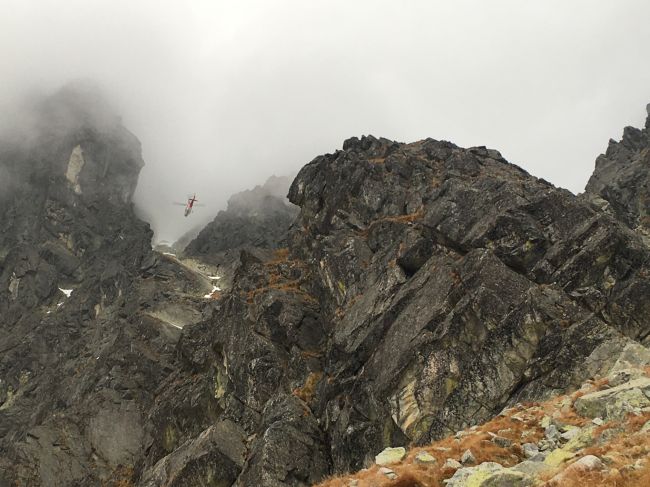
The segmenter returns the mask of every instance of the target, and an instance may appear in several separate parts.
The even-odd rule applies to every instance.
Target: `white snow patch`
[[[66,298],[69,298],[71,295],[73,291],[73,289],[68,289],[70,290],[59,288],[58,288],[62,293],[66,295]]]
[[[211,280],[217,280],[221,279],[221,276],[209,276],[207,277]]]
[[[57,308],[63,305],[63,302],[59,302],[58,304],[57,302]]]
[[[210,299],[213,297],[214,293],[219,291],[221,290],[218,286],[214,286],[213,284],[213,288],[211,292],[205,295],[204,296],[205,299]]]
[[[167,252],[163,252],[163,255],[166,255],[176,257],[176,254]]]

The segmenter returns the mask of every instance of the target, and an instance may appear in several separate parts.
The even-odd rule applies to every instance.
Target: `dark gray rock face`
[[[183,444],[172,453],[159,462],[141,482],[143,486],[159,487],[214,486],[230,486],[235,482],[244,463],[245,447],[245,439],[242,435],[242,430],[235,424],[229,421],[222,421],[208,427],[194,439]]]
[[[308,485],[328,473],[360,469],[385,447],[429,441],[487,419],[512,402],[544,398],[577,385],[607,367],[612,358],[632,340],[645,340],[650,332],[648,250],[638,234],[590,204],[507,163],[498,152],[480,147],[468,149],[430,139],[408,145],[368,136],[346,141],[342,151],[316,158],[299,173],[288,194],[301,211],[287,236],[288,248],[272,252],[243,251],[232,280],[232,288],[218,301],[211,319],[185,329],[177,348],[182,364],[172,379],[193,398],[212,390],[213,402],[185,426],[187,406],[173,405],[180,392],[159,396],[152,415],[154,444],[163,443],[165,431],[173,430],[178,445],[196,436],[213,412],[242,426],[249,438],[247,458],[236,485]],[[145,464],[154,465],[173,453],[173,445],[168,452],[151,450]]]
[[[596,161],[596,168],[585,189],[585,196],[598,205],[608,204],[609,210],[619,219],[631,228],[638,230],[646,237],[650,237],[650,103],[647,108],[648,116],[644,129],[625,127],[621,141],[610,140],[606,153],[599,156]]]
[[[449,143],[428,140],[406,145],[370,137],[347,141],[342,152],[317,158],[301,171],[291,188],[290,199],[302,208],[289,248],[311,264],[322,313],[331,328],[322,372],[348,387],[328,387],[321,397],[324,426],[339,451],[332,449],[336,469],[357,468],[364,463],[358,452],[376,450],[391,435],[418,442],[438,437],[487,418],[510,401],[540,397],[577,385],[592,352],[605,343],[615,346],[621,335],[643,340],[650,331],[650,315],[643,296],[648,292],[648,250],[634,233],[570,195],[506,162],[496,151],[483,148],[461,149]]]
[[[6,177],[0,200],[0,416],[0,485],[98,485],[129,474],[150,440],[145,431],[146,415],[158,385],[170,373],[179,329],[155,317],[159,306],[170,306],[183,299],[189,307],[200,309],[201,300],[177,297],[179,287],[184,294],[206,292],[173,263],[151,252],[151,229],[134,216],[130,202],[142,162],[139,141],[110,113],[96,91],[70,86],[33,106],[35,123],[22,132],[9,135],[0,144],[0,169]]]

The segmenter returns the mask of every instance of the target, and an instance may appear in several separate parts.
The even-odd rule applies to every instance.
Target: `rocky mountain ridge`
[[[151,229],[135,217],[130,201],[143,163],[138,140],[120,124],[97,92],[88,87],[70,86],[35,106],[32,115],[38,122],[0,144],[0,164],[11,183],[3,189],[0,216],[0,357],[0,485],[99,485],[136,463],[146,441],[144,417],[159,382],[169,373],[182,323],[200,320],[204,294],[212,288],[205,278],[190,274],[176,263],[151,252]]]
[[[606,202],[608,209],[620,220],[640,233],[647,239],[650,235],[650,104],[646,107],[648,118],[644,128],[626,127],[622,139],[618,142],[610,139],[606,153],[597,157],[595,170],[586,187],[586,194],[592,196],[592,200],[598,202]]]
[[[405,144],[370,136],[346,140],[342,150],[316,158],[302,169],[289,188],[289,199],[299,210],[271,207],[288,225],[264,223],[246,205],[233,205],[242,234],[231,236],[228,215],[217,218],[191,246],[184,258],[151,251],[151,231],[134,217],[130,199],[141,161],[138,143],[122,144],[102,159],[103,147],[128,138],[119,124],[110,130],[81,115],[71,130],[55,140],[37,136],[36,150],[4,149],[0,165],[24,190],[24,201],[16,190],[3,203],[0,222],[6,230],[0,242],[0,348],[0,485],[93,485],[184,486],[189,485],[302,486],[315,484],[328,475],[365,468],[383,448],[424,444],[493,418],[501,409],[523,401],[542,401],[571,390],[613,367],[617,357],[636,342],[647,345],[650,333],[648,247],[641,232],[603,205],[601,193],[577,197],[507,163],[497,151],[482,147],[466,148],[431,139]]]
[[[219,212],[212,222],[205,226],[194,239],[185,246],[182,251],[186,255],[214,261],[219,260],[221,254],[227,251],[238,251],[246,247],[253,247],[265,249],[274,249],[279,248],[297,214],[297,208],[285,199],[291,182],[290,178],[272,176],[262,185],[233,195],[228,202],[227,209]]]

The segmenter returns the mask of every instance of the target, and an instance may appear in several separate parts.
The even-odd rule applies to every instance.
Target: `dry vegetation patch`
[[[507,468],[526,460],[522,450],[523,443],[538,443],[546,436],[541,424],[544,418],[560,424],[582,428],[593,426],[593,445],[579,450],[574,459],[537,477],[538,481],[545,487],[605,486],[610,487],[650,487],[650,430],[640,431],[650,419],[650,411],[645,411],[640,414],[629,414],[623,421],[610,421],[596,427],[589,418],[582,417],[576,413],[572,403],[583,395],[608,388],[607,379],[587,381],[585,387],[571,394],[558,396],[546,402],[522,404],[505,410],[490,421],[424,447],[413,447],[402,462],[389,467],[399,476],[395,480],[391,480],[379,471],[380,466],[374,465],[355,474],[330,478],[316,487],[347,487],[354,485],[361,487],[442,487],[444,480],[452,477],[456,469],[443,467],[448,458],[459,461],[464,451],[471,450],[476,460],[476,465],[485,462],[496,462]],[[579,464],[572,466],[575,462],[588,455],[594,455],[602,461],[603,470],[587,470]],[[437,460],[432,464],[416,463],[415,456],[421,452],[427,452]],[[645,372],[650,377],[650,367],[645,367]]]
[[[272,259],[264,263],[264,267],[266,271],[266,284],[251,290],[246,293],[246,299],[249,304],[253,303],[256,297],[272,290],[275,290],[299,295],[303,300],[312,304],[316,304],[317,300],[302,288],[307,272],[307,268],[306,264],[298,259],[291,259],[288,248],[282,248],[275,251]]]

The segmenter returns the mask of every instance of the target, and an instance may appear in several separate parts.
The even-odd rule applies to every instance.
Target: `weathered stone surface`
[[[414,459],[416,463],[425,464],[433,464],[437,463],[437,461],[435,457],[430,454],[426,452],[420,452],[418,453],[417,453]]]
[[[549,471],[552,467],[540,461],[535,461],[531,460],[527,460],[516,465],[510,468],[513,470],[520,472],[531,477],[535,477],[544,472]]]
[[[512,445],[512,441],[510,439],[502,437],[503,436],[494,435],[496,436],[492,436],[491,441],[497,445],[501,447],[506,448]]]
[[[529,461],[539,462],[543,462],[546,458],[548,454],[547,452],[539,452],[530,457]]]
[[[613,388],[584,395],[578,398],[575,402],[576,411],[583,416],[593,418],[599,417],[606,419],[620,419],[636,408],[641,408],[650,406],[650,379],[644,377],[623,384]]]
[[[459,468],[447,482],[447,487],[464,487],[468,485],[473,477],[476,486],[481,481],[488,477],[492,473],[503,470],[503,468],[500,464],[492,462],[484,462],[477,466],[473,467]]]
[[[505,469],[498,463],[485,462],[475,467],[463,468],[456,471],[453,477],[446,483],[447,487],[468,487],[472,486],[481,487],[521,487],[533,485],[533,479],[523,472],[511,469]]]
[[[532,443],[526,443],[522,445],[522,449],[525,457],[530,458],[537,454],[539,450],[536,444]]]
[[[462,464],[454,459],[448,458],[443,465],[443,469],[448,468],[454,469],[458,469],[462,468]]]
[[[474,455],[471,450],[467,449],[462,455],[460,460],[463,465],[472,465],[476,463],[476,459]]]
[[[402,447],[395,448],[387,448],[382,451],[377,455],[375,457],[375,463],[378,465],[388,465],[401,462],[406,455],[406,449]]]
[[[607,382],[610,387],[616,387],[636,379],[642,378],[645,375],[642,369],[633,368],[631,369],[619,369],[610,373],[607,377]]]
[[[504,470],[497,471],[491,474],[477,484],[480,487],[527,487],[535,484],[535,479],[523,472],[511,469],[502,469]]]
[[[598,470],[602,470],[604,466],[603,462],[597,457],[590,454],[579,459],[570,465],[561,472],[555,476],[548,482],[550,486],[560,486],[566,483],[567,479],[579,477],[584,477],[587,472]]]
[[[631,228],[635,229],[645,236],[650,235],[650,221],[648,217],[649,208],[648,203],[650,195],[648,192],[650,177],[650,113],[644,128],[625,127],[622,138],[619,142],[610,139],[606,152],[597,158],[595,170],[586,187],[585,196],[593,201],[597,199],[606,202],[606,209]]]
[[[277,487],[289,485],[311,485],[321,480],[331,469],[324,436],[319,429],[315,419],[297,397],[281,395],[271,400],[265,406],[261,424],[263,433],[253,442],[250,455],[238,480],[238,484],[243,486],[254,485],[261,487]]]
[[[242,430],[230,421],[223,421],[203,431],[197,438],[187,441],[169,455],[160,460],[146,475],[140,483],[146,487],[182,487],[188,485],[205,485],[230,486],[235,482],[243,466],[246,452],[246,445]]]
[[[576,456],[575,452],[565,449],[561,448],[557,448],[549,453],[545,458],[543,463],[550,467],[559,467],[560,465]]]
[[[577,427],[567,427],[565,431],[559,435],[562,440],[568,441],[571,440],[580,435],[581,431],[581,429]]]

